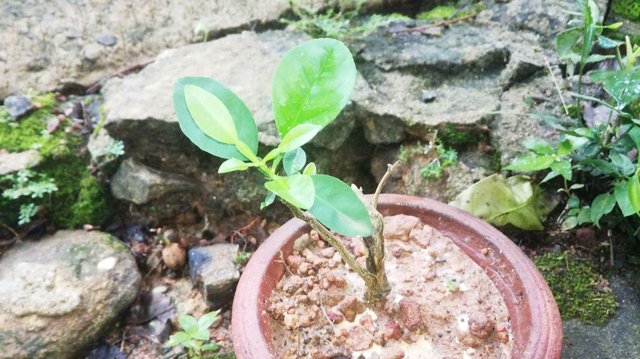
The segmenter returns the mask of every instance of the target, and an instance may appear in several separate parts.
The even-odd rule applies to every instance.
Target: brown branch
[[[397,30],[390,30],[391,33],[418,32],[424,32],[425,30],[437,27],[444,27],[449,26],[456,23],[466,21],[474,18],[478,15],[475,13],[469,15],[454,19],[450,20],[445,20],[437,22],[430,24],[423,25],[411,28],[395,29]]]
[[[0,222],[0,226],[4,227],[6,229],[14,235],[14,238],[10,239],[9,240],[0,242],[0,247],[4,246],[8,246],[11,245],[17,241],[20,240],[20,235],[13,228],[1,221]]]
[[[391,175],[399,165],[400,161],[399,160],[394,163],[390,165],[388,163],[388,167],[386,172],[383,176],[378,185],[374,194],[373,199],[371,204],[373,208],[377,210],[377,206],[380,193],[381,193],[384,186],[390,177]]]

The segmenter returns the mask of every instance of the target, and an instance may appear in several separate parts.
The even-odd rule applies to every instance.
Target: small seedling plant
[[[628,37],[622,42],[604,36],[604,30],[616,30],[622,23],[607,25],[598,24],[599,9],[593,0],[578,0],[580,13],[574,13],[573,27],[559,34],[556,39],[556,49],[560,60],[566,64],[568,75],[578,74],[577,91],[569,93],[576,101],[574,106],[564,105],[565,118],[558,118],[548,115],[537,115],[558,130],[561,135],[557,144],[553,145],[544,140],[534,139],[524,142],[530,154],[514,160],[506,169],[524,172],[547,171],[541,182],[561,183],[560,192],[565,194],[566,206],[561,216],[563,229],[569,229],[582,224],[593,224],[599,227],[604,218],[610,228],[617,228],[635,236],[640,228],[636,214],[640,211],[640,176],[638,151],[640,147],[640,120],[637,106],[640,101],[640,70],[637,59],[640,54],[640,48],[632,45]],[[586,74],[606,92],[597,98],[583,93],[583,78]],[[609,61],[599,69],[587,72],[589,65]]]
[[[219,346],[215,343],[210,342],[210,338],[211,334],[209,330],[210,326],[218,319],[219,311],[214,311],[203,315],[197,320],[193,317],[189,315],[184,315],[179,317],[179,323],[182,330],[174,333],[165,344],[165,347],[169,348],[177,346],[182,346],[187,349],[186,358],[195,359],[206,357],[208,353],[218,352]]]
[[[238,171],[257,170],[263,175],[268,194],[260,206],[265,209],[277,198],[289,208],[294,216],[305,221],[333,246],[350,268],[362,277],[367,287],[366,300],[379,300],[389,289],[383,266],[384,253],[382,217],[376,208],[380,185],[370,204],[364,199],[360,191],[331,176],[318,173],[314,162],[307,163],[305,151],[301,147],[310,141],[325,127],[334,120],[349,101],[356,79],[356,68],[351,54],[343,42],[331,39],[323,38],[305,42],[286,53],[277,67],[272,84],[272,101],[276,127],[281,139],[280,144],[263,157],[258,156],[258,132],[252,114],[242,100],[224,85],[210,78],[194,77],[181,78],[175,83],[173,99],[181,130],[194,144],[204,151],[226,160],[219,166],[218,173]],[[367,252],[366,266],[360,265],[336,234],[351,237],[363,237]]]

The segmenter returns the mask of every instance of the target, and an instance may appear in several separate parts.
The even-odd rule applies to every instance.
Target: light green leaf
[[[219,345],[215,343],[208,343],[201,346],[201,348],[202,351],[207,351],[214,352],[219,350]]]
[[[315,190],[315,201],[309,211],[312,214],[324,225],[330,229],[344,236],[352,237],[359,236],[364,237],[372,235],[372,223],[367,209],[355,192],[347,185],[338,179],[327,175],[316,174],[311,176]]]
[[[616,199],[614,195],[609,193],[604,193],[595,197],[592,203],[590,217],[591,215],[591,220],[595,225],[599,227],[599,220],[605,215],[611,212],[615,206],[616,203]]]
[[[193,317],[188,315],[183,315],[179,317],[179,323],[181,327],[186,333],[190,335],[195,333],[198,329],[198,324],[197,320]]]
[[[201,328],[208,328],[218,319],[219,315],[219,311],[214,311],[207,313],[202,316],[198,319],[198,326]]]
[[[184,89],[185,102],[190,113],[197,126],[208,136],[220,142],[227,144],[234,144],[238,142],[238,135],[231,115],[222,101],[208,91],[194,85],[186,85]]]
[[[570,216],[566,218],[561,225],[561,229],[562,231],[566,231],[576,227],[578,224],[577,217],[575,216]]]
[[[240,160],[235,158],[232,158],[227,160],[221,164],[218,170],[218,173],[223,174],[221,173],[226,173],[234,171],[241,171],[245,170],[249,168],[249,164],[246,163]]]
[[[593,54],[589,56],[588,56],[586,60],[585,59],[586,63],[595,63],[603,61],[609,59],[615,58],[615,56],[613,55],[605,55],[597,54]]]
[[[586,206],[579,209],[581,210],[578,212],[577,219],[577,224],[580,225],[586,223],[591,223],[591,208],[590,206]]]
[[[265,187],[270,191],[274,193],[289,203],[301,209],[307,209],[311,207],[314,202],[315,193],[314,186],[311,176],[299,174],[287,177],[280,177],[274,180],[265,183]]]
[[[529,156],[527,157],[520,157],[513,160],[511,164],[505,167],[506,170],[520,171],[525,172],[530,172],[537,171],[549,168],[555,160],[555,156]]]
[[[599,46],[604,49],[609,49],[616,48],[620,46],[625,43],[622,41],[614,40],[610,38],[603,36],[599,36],[598,41]]]
[[[514,176],[506,179],[497,173],[481,180],[460,193],[451,204],[491,223],[500,226],[511,224],[519,228],[527,230],[542,230],[544,220],[548,214],[557,204],[557,199],[544,195],[539,187],[533,184],[528,176]]]
[[[278,66],[274,78],[272,96],[276,126],[282,138],[294,128],[300,124],[314,124],[323,127],[334,120],[348,102],[355,84],[356,70],[352,55],[343,43],[336,40],[324,38],[308,41],[287,52]]]
[[[276,197],[275,193],[271,192],[269,192],[265,198],[261,203],[260,206],[260,210],[261,210],[267,207],[273,203]]]
[[[185,98],[185,88],[190,85],[198,87],[210,93],[223,103],[226,108],[227,112],[231,114],[239,139],[247,151],[255,155],[258,147],[257,129],[251,113],[241,99],[227,88],[214,80],[202,77],[185,77],[180,79],[174,84],[173,100],[174,106],[181,130],[190,140],[202,150],[216,156],[227,159],[234,158],[246,161],[246,156],[240,153],[235,145],[221,142],[209,136],[197,125],[188,108]]]
[[[539,155],[550,155],[554,153],[552,146],[547,142],[540,139],[535,138],[531,139],[528,139],[523,142],[524,146],[528,149],[534,152]]]
[[[636,69],[631,71],[591,71],[589,74],[593,82],[602,83],[605,90],[611,97],[615,99],[618,104],[618,108],[622,108],[631,103],[640,96],[640,69]]]
[[[188,341],[192,339],[191,338],[187,333],[182,331],[178,331],[170,337],[166,344],[165,342],[165,347],[172,347],[183,344],[183,343]]]
[[[311,124],[301,124],[296,126],[287,133],[282,140],[278,147],[280,151],[284,153],[289,152],[305,144],[314,138],[321,129],[322,131],[322,126],[315,125]]]
[[[577,43],[580,38],[581,34],[581,30],[578,28],[573,28],[564,31],[560,33],[556,36],[555,43],[556,50],[559,56],[562,60],[566,60],[569,55],[573,53]]]
[[[311,162],[312,163],[307,164],[303,172],[304,175],[313,175],[317,173],[317,171],[315,163]]]
[[[636,213],[640,212],[640,181],[637,172],[628,182],[628,187],[627,189],[631,206],[632,206]]]
[[[284,154],[283,161],[283,166],[285,171],[287,175],[292,175],[298,172],[304,168],[306,161],[306,154],[302,148],[299,147],[295,149]]]
[[[636,148],[640,150],[640,127],[637,126],[633,126],[628,132],[629,137],[630,137],[634,144]]]
[[[197,339],[202,341],[206,341],[209,340],[211,334],[208,327],[200,327],[192,336],[193,339]]]
[[[624,176],[630,176],[635,172],[636,168],[632,161],[625,155],[620,153],[612,152],[609,156],[611,163],[615,168],[617,172]]]
[[[628,181],[623,181],[619,183],[614,187],[614,193],[618,206],[625,217],[632,215],[636,213],[636,211],[633,207],[630,201],[630,198],[628,190]]]
[[[550,167],[553,171],[558,173],[563,176],[562,177],[568,181],[572,180],[572,170],[571,161],[569,160],[560,160],[562,161],[557,161],[552,163]]]
[[[571,141],[567,139],[565,139],[558,144],[557,151],[557,155],[561,157],[564,156],[569,155],[573,150],[573,146]]]

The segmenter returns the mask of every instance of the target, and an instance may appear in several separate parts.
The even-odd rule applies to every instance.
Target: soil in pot
[[[363,303],[365,289],[363,281],[343,263],[339,255],[313,231],[297,239],[292,254],[285,258],[286,272],[271,295],[268,311],[271,317],[272,347],[280,358],[511,358],[512,339],[507,308],[497,289],[486,273],[448,238],[433,228],[420,222],[418,218],[405,215],[385,217],[386,258],[385,265],[391,289],[385,301],[374,304]],[[363,264],[365,248],[360,238],[343,238],[347,245]]]

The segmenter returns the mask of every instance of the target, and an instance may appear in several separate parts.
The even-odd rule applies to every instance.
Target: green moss
[[[76,201],[71,207],[71,216],[72,220],[69,226],[75,226],[83,224],[93,224],[98,225],[103,223],[110,215],[110,210],[106,199],[107,197],[103,185],[94,177],[87,173],[80,182],[78,195]]]
[[[640,2],[637,0],[613,0],[613,3],[611,9],[614,13],[621,16],[631,20],[640,21]]]
[[[456,128],[454,125],[448,124],[438,129],[438,134],[437,132],[438,139],[444,146],[449,147],[461,148],[470,145],[474,145],[478,143],[486,140],[483,135],[479,134],[478,132],[471,129],[464,129]]]
[[[108,234],[105,234],[102,238],[103,243],[112,248],[118,250],[126,250],[127,248],[123,243],[114,237]]]
[[[438,21],[450,19],[455,14],[457,10],[454,6],[449,5],[441,6],[437,6],[430,10],[419,13],[416,17],[417,20],[421,20]]]
[[[599,325],[604,325],[608,319],[616,313],[617,304],[614,296],[610,290],[598,289],[597,284],[601,278],[591,263],[574,258],[570,251],[556,254],[548,253],[533,260],[549,285],[560,310],[561,315],[563,319],[575,318],[587,323],[591,323]]]
[[[0,121],[0,147],[11,152],[25,151],[31,149],[37,149],[44,157],[61,156],[65,155],[71,152],[73,147],[79,144],[81,140],[78,136],[59,130],[51,134],[46,132],[46,126],[49,119],[52,115],[51,113],[55,106],[55,98],[53,94],[45,94],[45,95],[34,97],[33,102],[42,105],[39,109],[34,111],[17,121]]]

